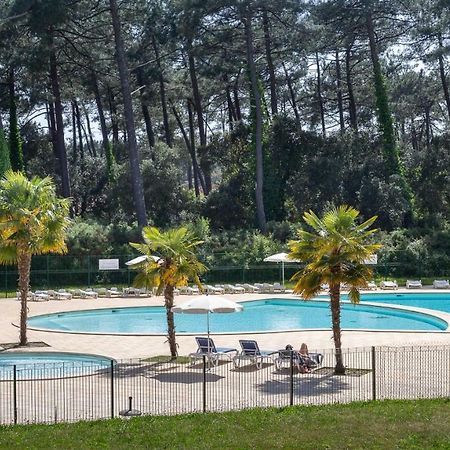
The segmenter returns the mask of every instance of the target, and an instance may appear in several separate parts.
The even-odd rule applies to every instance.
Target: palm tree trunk
[[[335,346],[335,353],[336,363],[334,373],[337,374],[345,374],[345,367],[343,361],[341,343],[340,311],[340,283],[335,285],[330,285],[330,304],[332,319],[332,324],[333,338]]]
[[[19,251],[18,256],[19,288],[21,302],[20,321],[20,346],[26,346],[28,341],[27,340],[27,314],[28,316],[27,300],[29,288],[31,257],[29,253],[23,251]]]
[[[168,333],[168,340],[172,359],[175,359],[177,355],[177,348],[176,339],[174,318],[174,314],[172,311],[174,296],[174,287],[170,285],[166,285],[164,292],[166,312],[167,319]]]

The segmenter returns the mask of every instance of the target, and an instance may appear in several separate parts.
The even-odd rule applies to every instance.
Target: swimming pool
[[[91,375],[110,368],[111,364],[114,360],[103,356],[74,353],[48,352],[5,352],[0,354],[0,380],[13,380],[14,376],[14,366],[16,369],[16,377],[19,380],[32,379],[42,379],[59,378]]]
[[[330,329],[331,323],[329,304],[324,301],[306,301],[283,299],[268,299],[255,301],[245,302],[243,312],[227,314],[210,314],[210,327],[213,333],[275,332],[310,329]],[[29,317],[28,324],[31,329],[41,329],[61,332],[105,334],[146,335],[162,335],[166,333],[166,324],[165,307],[127,307],[65,312]],[[380,306],[356,305],[344,303],[341,310],[341,324],[343,329],[398,330],[439,331],[447,329],[447,322],[431,315]],[[176,333],[181,334],[191,334],[204,333],[206,328],[206,317],[200,315],[182,314],[175,314]]]
[[[415,292],[413,293],[383,293],[365,294],[361,295],[361,301],[365,302],[382,303],[386,303],[405,306],[430,309],[450,313],[450,293],[423,293]]]

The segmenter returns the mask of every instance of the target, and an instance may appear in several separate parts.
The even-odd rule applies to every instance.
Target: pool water
[[[425,308],[450,313],[450,293],[391,293],[387,294],[383,293],[378,293],[376,294],[364,294],[360,297],[362,301],[378,303],[384,303],[421,308]]]
[[[90,375],[94,374],[111,367],[111,359],[102,356],[71,353],[49,352],[5,352],[0,354],[0,380],[13,380],[14,376],[14,365],[16,368],[16,377],[18,380],[31,379],[40,379],[59,378]]]
[[[229,333],[296,330],[309,329],[329,329],[331,325],[329,302],[279,299],[267,299],[257,301],[245,302],[243,312],[224,314],[210,314],[210,328],[213,333]],[[165,307],[129,307],[127,308],[114,308],[56,313],[31,317],[28,322],[30,328],[51,330],[63,332],[74,332],[108,334],[165,334],[167,329]],[[343,303],[341,310],[341,326],[345,329],[410,330],[433,331],[443,330],[447,328],[446,322],[431,315],[394,309],[381,306],[355,305]],[[189,334],[204,333],[206,329],[206,316],[194,314],[175,314],[176,333],[181,334]]]

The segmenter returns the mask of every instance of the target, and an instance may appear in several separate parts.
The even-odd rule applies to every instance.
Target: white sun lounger
[[[380,288],[383,289],[398,289],[398,285],[396,281],[389,281],[388,280],[380,282]]]
[[[433,283],[433,288],[438,289],[449,289],[450,287],[449,280],[434,280]]]
[[[406,288],[411,289],[418,288],[423,288],[421,280],[407,280],[406,283]]]
[[[223,288],[210,285],[204,285],[204,286],[206,293],[211,294],[222,294],[226,291]]]
[[[245,288],[236,286],[229,284],[225,284],[224,286],[225,292],[235,294],[241,293],[245,293]]]

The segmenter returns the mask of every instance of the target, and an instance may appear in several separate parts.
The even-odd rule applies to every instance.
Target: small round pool
[[[268,299],[255,301],[245,302],[243,312],[227,314],[210,314],[210,328],[213,333],[239,333],[272,332],[312,329],[330,329],[331,323],[329,303],[325,301],[306,301],[283,299]],[[164,307],[126,307],[64,312],[36,316],[29,318],[28,324],[31,329],[76,333],[139,335],[164,335],[167,329],[165,311]],[[343,303],[341,310],[341,325],[343,329],[393,330],[414,331],[441,331],[447,329],[447,322],[433,315],[382,306],[354,305]],[[206,317],[192,314],[175,314],[176,333],[181,334],[192,334],[203,333],[206,328]]]
[[[14,379],[14,366],[16,371],[16,378],[19,380],[48,379],[70,377],[92,375],[108,369],[114,360],[106,357],[95,355],[71,353],[51,352],[4,352],[0,354],[0,380],[5,381]]]

